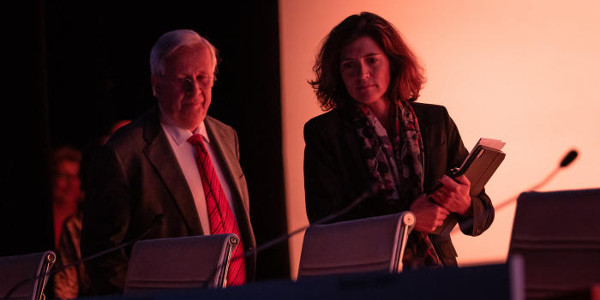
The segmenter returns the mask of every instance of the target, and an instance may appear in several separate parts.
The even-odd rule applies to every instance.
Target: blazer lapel
[[[356,196],[363,192],[365,188],[368,188],[371,183],[372,179],[368,169],[365,157],[361,151],[359,138],[358,138],[356,130],[351,120],[353,117],[348,110],[343,110],[342,113],[343,114],[342,121],[343,141],[342,145],[346,145],[343,151],[347,152],[350,158],[347,165],[355,168],[350,176],[357,176],[356,182],[361,182],[365,184],[364,186],[355,185],[354,187]]]
[[[253,249],[256,245],[253,229],[251,225],[250,216],[249,199],[244,176],[239,161],[239,152],[235,135],[231,133],[231,129],[226,130],[215,120],[207,115],[204,121],[211,144],[218,159],[231,192],[233,208],[235,212],[243,243],[246,251]],[[254,278],[256,258],[256,252],[252,257],[246,258],[246,264],[249,278]]]
[[[188,226],[191,235],[202,235],[203,232],[191,192],[187,184],[187,182],[179,166],[176,158],[172,150],[165,134],[160,125],[158,114],[155,110],[153,115],[146,119],[144,130],[144,138],[147,143],[144,153],[149,161],[154,167],[157,174],[162,180],[171,194],[178,206],[184,219]]]
[[[221,167],[225,169],[223,173],[226,176],[233,198],[243,200],[239,202],[244,203],[238,177],[243,174],[238,162],[238,157],[236,156],[237,150],[232,148],[232,143],[226,143],[227,139],[226,133],[224,132],[207,116],[205,119],[205,124],[210,140],[211,144],[214,148],[216,153],[219,157]],[[244,207],[245,212],[249,211],[249,207]],[[232,201],[237,205],[237,201]],[[236,212],[240,210],[236,210]]]

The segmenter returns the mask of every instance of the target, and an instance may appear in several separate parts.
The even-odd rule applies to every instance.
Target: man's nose
[[[195,95],[201,92],[202,88],[201,83],[196,80],[192,79],[187,79],[185,82],[185,89],[186,93],[193,95]]]

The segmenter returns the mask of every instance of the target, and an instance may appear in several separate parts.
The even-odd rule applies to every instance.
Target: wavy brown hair
[[[372,38],[387,56],[390,62],[390,84],[387,91],[388,98],[397,101],[414,101],[419,97],[419,93],[425,81],[424,70],[413,53],[393,25],[378,15],[367,12],[363,12],[348,17],[335,27],[331,31],[324,39],[313,69],[316,74],[317,79],[309,81],[315,91],[321,107],[325,111],[344,106],[351,99],[344,84],[340,71],[340,58],[342,49],[358,38],[366,36]]]

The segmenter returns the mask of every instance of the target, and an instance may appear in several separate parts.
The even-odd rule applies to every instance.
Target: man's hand
[[[433,202],[428,199],[427,195],[423,194],[412,203],[410,210],[415,216],[416,222],[414,229],[421,232],[429,233],[434,231],[437,227],[442,225],[449,212],[448,210]]]
[[[462,216],[467,215],[471,206],[471,199],[469,194],[470,188],[470,182],[466,176],[462,175],[453,179],[446,175],[445,175],[440,179],[440,183],[444,185],[432,194],[431,197],[435,202],[449,211],[457,213]]]

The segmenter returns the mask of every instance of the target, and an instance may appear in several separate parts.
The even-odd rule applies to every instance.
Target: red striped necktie
[[[211,234],[235,233],[240,238],[240,242],[237,246],[232,254],[232,258],[227,276],[227,285],[234,286],[244,284],[246,275],[243,246],[241,242],[241,235],[232,210],[226,197],[212,163],[211,159],[203,142],[203,137],[199,134],[194,134],[188,140],[193,146],[196,160],[200,174],[208,212]]]

